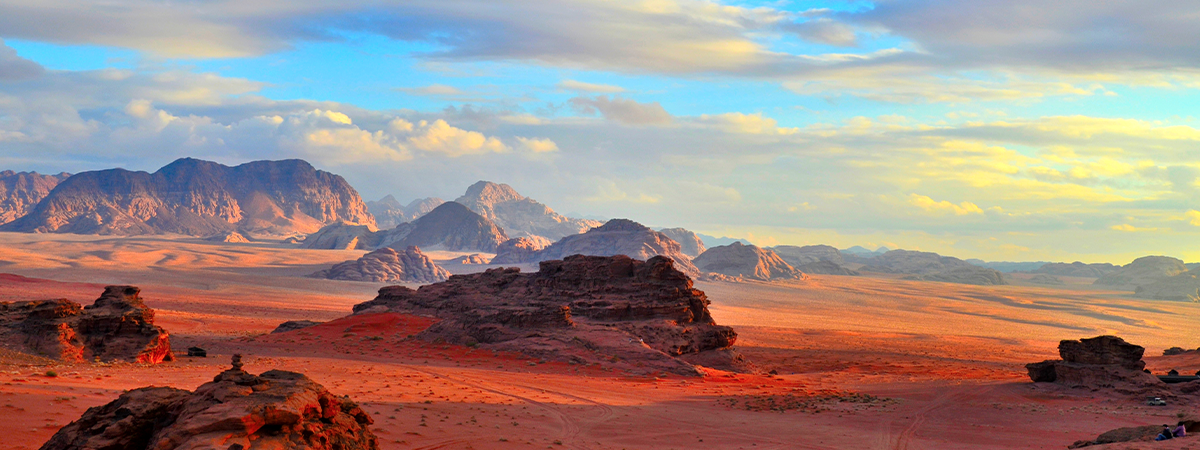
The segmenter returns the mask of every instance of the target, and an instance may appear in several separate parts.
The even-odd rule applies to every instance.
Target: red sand
[[[1197,412],[1195,403],[1156,407],[1101,392],[1081,392],[1028,383],[1022,364],[1051,357],[1056,339],[1086,337],[1108,329],[1148,347],[1151,356],[1170,345],[1196,348],[1197,304],[1129,300],[1111,292],[1083,288],[983,287],[856,277],[818,277],[804,285],[702,283],[712,299],[715,319],[740,330],[739,349],[764,369],[776,369],[781,376],[727,374],[713,370],[706,378],[640,377],[601,368],[537,361],[521,355],[422,342],[408,337],[432,323],[429,319],[393,314],[355,316],[284,334],[264,334],[289,319],[331,320],[347,314],[352,304],[370,299],[378,285],[316,281],[292,277],[317,263],[289,253],[296,249],[146,240],[143,245],[171,248],[154,261],[191,260],[193,265],[141,267],[87,263],[73,268],[49,267],[74,255],[105,252],[129,242],[86,240],[47,244],[0,236],[24,264],[9,264],[2,270],[30,277],[56,278],[61,283],[0,276],[0,300],[61,297],[89,303],[107,282],[138,283],[178,350],[197,344],[209,350],[210,358],[186,358],[164,365],[61,365],[0,353],[0,449],[34,449],[89,407],[106,403],[127,389],[156,384],[192,389],[226,368],[231,354],[245,353],[247,370],[259,372],[275,368],[303,372],[338,394],[350,395],[377,419],[374,428],[384,449],[468,449],[557,448],[582,449],[955,449],[1060,448],[1117,427],[1172,422],[1177,411]],[[1200,355],[1147,358],[1157,372],[1174,367],[1187,374],[1200,368]],[[1117,444],[1110,448],[1200,448],[1200,437],[1157,443]],[[33,259],[33,247],[54,249]]]

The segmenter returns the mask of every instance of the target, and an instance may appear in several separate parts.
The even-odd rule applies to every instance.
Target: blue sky
[[[725,2],[700,0],[564,1],[215,1],[193,4],[132,0],[118,1],[12,0],[0,8],[0,164],[10,169],[75,172],[117,166],[151,171],[177,157],[192,156],[233,164],[256,159],[302,158],[347,178],[368,200],[392,193],[402,200],[430,196],[452,199],[478,178],[504,182],[556,209],[748,238],[757,244],[883,245],[995,260],[1126,261],[1148,253],[1200,260],[1200,251],[1178,244],[1200,238],[1200,126],[1194,117],[1200,97],[1199,5],[1176,0],[1152,9],[1133,1],[1093,2],[1034,0],[929,0]]]

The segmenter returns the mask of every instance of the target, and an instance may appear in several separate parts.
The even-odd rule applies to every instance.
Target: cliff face
[[[751,245],[745,245],[739,242],[724,246],[710,248],[694,260],[696,267],[702,272],[710,272],[736,278],[766,281],[785,279],[805,279],[805,275],[780,258],[774,251]]]
[[[682,252],[690,257],[695,258],[706,251],[706,247],[702,240],[692,231],[682,228],[665,228],[658,231],[680,244]]]
[[[314,232],[326,224],[342,221],[373,226],[374,222],[356,191],[340,176],[317,170],[303,160],[261,161],[230,167],[216,163],[186,158],[175,161],[152,174],[116,169],[80,173],[59,184],[27,215],[0,228],[6,231],[129,235],[171,233],[199,236],[209,236],[232,231],[279,235]]]
[[[445,202],[441,199],[432,197],[414,200],[407,205],[403,205],[390,194],[378,201],[368,201],[366,205],[369,211],[375,219],[379,227],[383,229],[393,228],[403,223],[411,222],[431,211]]]
[[[102,296],[91,305],[84,307],[77,303],[64,299],[38,301],[0,302],[0,345],[25,353],[40,355],[71,362],[83,362],[95,359],[150,363],[158,363],[172,359],[168,332],[154,324],[154,311],[146,306],[139,296],[139,289],[132,286],[107,286]]]
[[[445,281],[451,274],[436,264],[417,247],[411,246],[401,251],[385,247],[367,254],[358,259],[340,263],[330,268],[313,273],[309,277],[327,279],[372,282],[411,282],[428,283]]]
[[[459,251],[495,252],[499,244],[508,240],[504,231],[491,221],[455,202],[446,202],[414,221],[401,224],[392,229],[376,231],[373,227],[341,223],[327,226],[307,237],[303,244],[304,248],[319,249],[359,249],[372,250],[388,247],[400,250],[413,246],[429,249]]]
[[[691,258],[682,253],[680,245],[665,235],[628,219],[613,219],[599,227],[593,228],[586,233],[568,236],[538,251],[530,252],[523,248],[505,246],[500,248],[493,264],[503,263],[534,262],[562,259],[571,255],[583,255],[602,256],[625,255],[638,260],[647,260],[654,256],[661,255],[674,260],[676,269],[692,277],[698,277],[701,273],[693,264]]]
[[[627,369],[643,371],[663,370],[692,376],[699,373],[694,366],[680,359],[726,356],[736,358],[728,349],[737,338],[732,328],[716,325],[708,311],[709,301],[703,292],[693,288],[690,278],[676,269],[672,260],[661,255],[642,262],[623,255],[606,257],[575,255],[562,260],[542,262],[538,273],[524,274],[515,268],[490,269],[482,273],[452,276],[445,282],[422,286],[418,291],[399,286],[382,288],[377,299],[354,306],[355,313],[394,312],[442,318],[419,336],[425,339],[479,345],[486,348],[517,351],[549,359],[610,365],[616,363]]]
[[[1147,286],[1159,283],[1166,279],[1189,271],[1183,261],[1176,258],[1164,256],[1146,256],[1139,258],[1128,264],[1106,274],[1097,279],[1093,284],[1098,285],[1114,286],[1134,290],[1140,286]]]
[[[555,241],[567,236],[578,234],[600,225],[600,222],[584,219],[568,218],[557,213],[547,206],[527,197],[522,196],[509,185],[480,181],[469,187],[464,195],[454,201],[463,205],[500,226],[510,237],[539,236]]]
[[[70,176],[67,172],[56,175],[42,175],[35,172],[14,172],[9,170],[0,172],[0,224],[9,223],[27,214],[59,184]]]

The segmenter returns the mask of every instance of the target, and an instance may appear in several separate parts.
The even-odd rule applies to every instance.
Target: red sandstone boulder
[[[139,288],[131,286],[107,286],[103,295],[91,305],[84,307],[66,299],[12,302],[0,302],[0,344],[13,350],[50,357],[70,362],[79,362],[97,359],[105,361],[115,360],[146,363],[158,363],[172,360],[168,333],[154,324],[154,311],[146,306],[139,296]]]
[[[165,387],[148,387],[129,391],[108,404],[88,409],[81,418],[61,429],[42,446],[41,450],[109,449],[116,450],[251,449],[369,450],[378,448],[376,438],[368,428],[373,422],[369,415],[348,398],[335,396],[303,374],[274,370],[255,376],[243,371],[235,363],[235,368],[221,373],[213,381],[200,386],[195,392]]]
[[[1072,387],[1099,389],[1103,388],[1133,391],[1150,387],[1160,387],[1164,384],[1156,377],[1141,370],[1146,366],[1142,359],[1144,348],[1127,342],[1117,336],[1099,336],[1094,338],[1075,340],[1064,340],[1059,343],[1059,350],[1062,360],[1050,360],[1026,365],[1031,380],[1035,382],[1052,382]]]
[[[354,306],[355,313],[388,311],[436,317],[443,319],[419,335],[423,338],[520,352],[547,359],[613,365],[639,372],[665,371],[693,375],[701,373],[692,364],[677,357],[688,356],[722,368],[732,368],[740,361],[735,352],[726,351],[737,338],[732,328],[715,324],[707,308],[709,301],[703,292],[693,288],[691,279],[675,268],[673,259],[659,255],[644,262],[621,255],[607,257],[574,255],[561,260],[543,261],[538,272],[525,275],[515,268],[490,269],[482,273],[452,276],[445,282],[423,286],[418,290],[397,286],[382,288],[377,299]]]

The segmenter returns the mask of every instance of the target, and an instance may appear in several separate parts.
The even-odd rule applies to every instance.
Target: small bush
[[[53,370],[49,370],[45,372],[45,376],[48,377],[57,377],[58,375],[59,374],[55,371]]]

